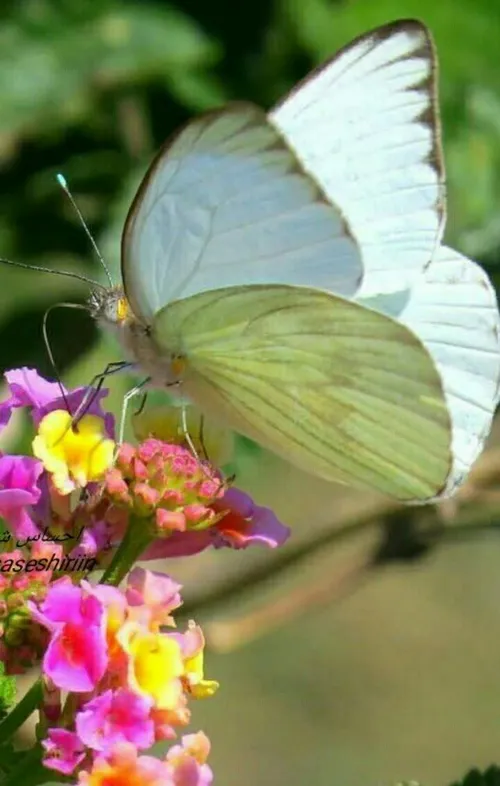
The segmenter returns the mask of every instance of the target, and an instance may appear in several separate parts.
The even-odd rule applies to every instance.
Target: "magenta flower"
[[[251,544],[258,543],[273,548],[284,544],[290,534],[291,530],[280,522],[271,509],[256,505],[250,496],[237,488],[231,487],[226,492],[222,500],[217,500],[213,506],[216,512],[226,512],[217,527],[219,534],[219,541],[214,543],[215,547],[227,545],[237,548],[244,548]]]
[[[85,704],[82,710],[76,715],[76,730],[79,737],[87,747],[100,752],[107,752],[117,743],[129,742],[135,745],[137,749],[148,749],[154,742],[155,738],[153,721],[150,716],[151,702],[146,698],[126,689],[119,689],[113,692],[109,690]]]
[[[281,523],[270,509],[256,505],[248,494],[231,486],[222,498],[214,501],[211,506],[217,517],[216,523],[206,529],[181,532],[174,532],[166,539],[157,540],[149,546],[141,558],[146,559],[187,556],[198,553],[210,546],[220,548],[225,546],[239,549],[254,544],[260,544],[273,548],[283,544],[290,535],[290,529]]]
[[[105,630],[105,608],[98,598],[73,585],[69,577],[63,577],[52,585],[39,609],[31,603],[30,608],[33,618],[51,632],[51,638],[43,660],[43,671],[58,688],[73,692],[89,692],[93,689],[105,673],[108,661]]]
[[[40,501],[41,493],[39,482],[43,470],[43,465],[37,459],[21,456],[0,456],[0,516],[4,518],[12,532],[14,537],[21,539],[36,535],[39,531],[29,512],[31,507]]]
[[[87,394],[88,388],[82,387],[69,392],[63,387],[66,398],[65,403],[59,384],[55,382],[50,382],[41,377],[35,369],[22,368],[6,371],[5,376],[11,396],[5,401],[0,403],[0,429],[7,425],[14,409],[25,407],[31,409],[31,414],[36,427],[45,415],[54,410],[67,408],[66,401],[72,413],[76,412]],[[107,389],[102,389],[96,394],[85,408],[85,414],[92,414],[103,418],[107,434],[112,438],[114,431],[114,417],[109,413],[104,413],[101,406],[101,402],[108,394]]]
[[[46,767],[57,771],[65,775],[70,775],[85,757],[85,753],[82,743],[77,734],[62,728],[52,728],[48,730],[48,736],[42,742],[45,752],[43,762]]]
[[[22,407],[26,407],[36,410],[61,397],[61,390],[57,383],[45,381],[35,369],[21,368],[5,372],[5,376],[11,396],[5,401],[0,403],[0,428],[8,424],[13,410]]]
[[[95,557],[108,547],[110,546],[110,525],[104,520],[91,521],[86,525],[82,535],[78,544],[70,551],[69,556],[73,558],[83,557],[81,556]]]

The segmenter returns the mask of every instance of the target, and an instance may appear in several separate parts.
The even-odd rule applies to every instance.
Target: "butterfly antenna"
[[[49,314],[57,308],[65,308],[78,309],[87,311],[87,309],[84,305],[63,302],[55,304],[46,309],[43,317],[42,328],[44,341],[48,357],[53,370],[56,381],[58,385],[67,411],[70,416],[73,415],[61,378],[52,350],[48,336],[47,323]]]
[[[65,193],[77,215],[80,222],[105,272],[110,286],[113,287],[113,281],[108,267],[105,262],[103,257],[91,232],[76,202],[69,189],[66,179],[62,174],[58,173],[56,176],[58,183]]]
[[[33,265],[23,263],[0,257],[0,263],[28,270],[43,272],[75,279],[84,282],[90,287],[95,287],[101,289],[107,289],[103,285],[83,275],[69,271],[65,271]]]

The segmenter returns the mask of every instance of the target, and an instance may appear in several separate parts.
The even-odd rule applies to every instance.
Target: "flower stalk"
[[[140,519],[135,517],[131,517],[124,537],[112,558],[101,579],[100,583],[114,586],[118,586],[142,554],[147,548],[154,538],[144,519]]]
[[[41,677],[36,680],[20,702],[16,705],[0,723],[0,745],[10,739],[17,730],[30,716],[40,705],[42,700],[42,679]]]

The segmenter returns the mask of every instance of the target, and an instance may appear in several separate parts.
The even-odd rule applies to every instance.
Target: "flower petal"
[[[10,398],[0,404],[0,428],[4,426],[9,422],[13,409],[24,407],[29,407],[37,409],[44,406],[56,398],[61,398],[61,388],[57,382],[49,382],[39,375],[35,369],[23,368],[7,371],[4,375],[11,394]]]

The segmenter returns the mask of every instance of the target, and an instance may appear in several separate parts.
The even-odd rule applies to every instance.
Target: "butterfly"
[[[485,272],[474,262],[441,244],[445,221],[445,182],[437,102],[435,49],[429,31],[418,21],[404,20],[385,25],[358,38],[309,76],[268,113],[249,103],[236,103],[194,119],[170,138],[153,161],[130,208],[122,236],[122,287],[94,293],[91,307],[98,320],[117,331],[126,352],[157,387],[172,387],[211,417],[262,445],[308,473],[329,480],[377,490],[404,501],[421,502],[449,495],[463,482],[486,440],[499,394],[500,362],[499,316],[495,293]]]

